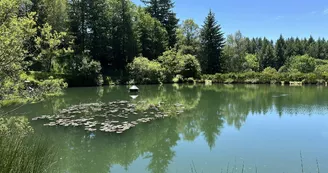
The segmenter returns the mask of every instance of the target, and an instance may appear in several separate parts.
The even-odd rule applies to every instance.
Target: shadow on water
[[[130,97],[126,86],[121,86],[94,88],[68,88],[64,96],[49,99],[43,102],[24,106],[11,114],[16,115],[23,115],[29,118],[46,114],[55,114],[59,111],[70,106],[82,103],[106,102],[118,100],[143,101],[149,104],[163,102],[175,104],[180,103],[184,105],[185,111],[182,115],[156,121],[146,124],[142,124],[123,134],[108,134],[99,132],[89,133],[80,128],[62,127],[43,127],[42,122],[30,122],[35,132],[52,138],[59,149],[60,160],[59,165],[63,172],[110,172],[118,164],[127,171],[133,162],[140,159],[148,161],[146,168],[149,172],[162,173],[167,172],[169,166],[173,161],[176,155],[174,148],[178,145],[178,141],[188,141],[192,142],[201,136],[206,141],[210,150],[214,148],[224,126],[231,126],[240,131],[248,116],[263,115],[275,109],[278,116],[291,115],[311,115],[314,111],[324,110],[328,102],[328,91],[322,87],[288,87],[261,85],[214,85],[210,86],[188,85],[165,85],[163,86],[140,86],[140,95],[134,100]]]

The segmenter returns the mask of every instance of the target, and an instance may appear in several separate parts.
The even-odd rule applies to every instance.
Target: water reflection
[[[209,150],[215,148],[217,139],[225,125],[232,126],[237,129],[241,129],[249,116],[263,115],[268,116],[267,112],[276,112],[278,116],[291,115],[311,115],[316,112],[324,110],[327,104],[328,93],[324,87],[287,87],[262,85],[214,85],[210,86],[178,85],[165,85],[163,86],[140,86],[140,93],[138,97],[131,99],[126,86],[121,86],[94,88],[84,88],[68,89],[65,96],[50,99],[44,102],[26,106],[18,110],[14,115],[26,115],[30,118],[44,114],[54,114],[62,109],[79,103],[104,102],[116,100],[127,100],[144,101],[148,103],[157,103],[161,102],[170,103],[166,110],[176,103],[184,104],[186,111],[181,115],[139,126],[121,135],[100,133],[102,132],[87,133],[80,129],[59,127],[55,128],[46,128],[42,126],[42,122],[31,122],[36,133],[45,134],[51,137],[59,148],[61,172],[112,172],[114,165],[119,165],[127,171],[129,167],[137,159],[148,160],[146,168],[139,168],[150,172],[159,173],[167,172],[169,166],[173,161],[176,155],[174,148],[181,141],[193,141],[200,136],[207,142]]]

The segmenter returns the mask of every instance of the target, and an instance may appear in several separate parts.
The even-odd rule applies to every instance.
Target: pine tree
[[[276,62],[274,52],[273,46],[272,45],[268,39],[264,38],[263,41],[263,45],[261,50],[258,56],[259,56],[260,68],[261,71],[268,67],[275,67]]]
[[[275,47],[275,55],[277,60],[276,69],[278,69],[285,64],[286,60],[286,54],[285,52],[286,48],[286,44],[284,39],[282,35],[280,35],[280,37],[277,41]]]
[[[248,53],[251,54],[256,54],[256,42],[255,38],[252,38],[250,45],[248,47]]]
[[[224,40],[224,36],[221,30],[221,28],[219,24],[218,25],[214,14],[210,11],[208,15],[205,20],[203,27],[201,31],[201,54],[200,61],[202,66],[203,72],[209,74],[213,74],[219,72],[221,72],[222,68],[221,66],[222,56],[222,51],[225,43]]]
[[[325,47],[325,42],[326,42],[324,38],[321,39],[320,37],[317,42],[317,47],[318,45],[317,52],[318,50],[317,55],[317,57],[315,58],[321,59],[325,59],[325,49],[324,45]]]
[[[171,0],[142,0],[142,1],[147,7],[146,6],[146,11],[150,13],[152,17],[153,17],[160,21],[164,27],[165,27],[168,34],[169,40],[169,47],[174,47],[177,41],[176,31],[177,29],[179,20],[176,18],[176,14],[173,12],[174,4]]]
[[[305,51],[304,52],[304,47],[302,45],[302,41],[297,37],[295,40],[294,47],[293,45],[296,56],[297,55],[303,55]]]
[[[286,41],[286,53],[285,51],[286,57],[287,59],[293,56],[296,56],[297,55],[295,50],[294,43],[295,45],[295,40],[292,36],[290,39],[289,37]]]

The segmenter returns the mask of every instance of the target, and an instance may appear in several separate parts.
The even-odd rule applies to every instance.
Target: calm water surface
[[[313,86],[298,87],[258,85],[220,85],[206,86],[170,85],[154,86],[140,86],[139,96],[134,100],[130,97],[126,86],[94,88],[73,88],[67,89],[64,96],[53,98],[41,103],[26,105],[11,114],[26,116],[30,120],[34,117],[46,114],[55,114],[61,109],[81,103],[106,102],[118,100],[158,102],[160,101],[183,104],[186,109],[182,115],[162,120],[157,120],[147,124],[142,124],[122,134],[107,134],[100,132],[88,133],[82,128],[44,127],[42,122],[30,122],[36,132],[54,139],[60,155],[59,165],[60,172],[67,173],[131,173],[151,172],[156,173],[184,173],[191,172],[191,167],[195,167],[198,172],[210,173],[215,172],[241,172],[244,166],[244,173],[263,173],[301,173],[301,163],[300,152],[302,153],[304,168],[304,172],[316,172],[318,160],[321,172],[328,172],[328,88]]]

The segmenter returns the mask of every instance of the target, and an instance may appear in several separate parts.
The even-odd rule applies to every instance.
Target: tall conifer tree
[[[203,27],[201,31],[201,53],[200,60],[202,67],[204,73],[211,74],[217,73],[222,71],[221,63],[222,59],[222,52],[225,42],[224,36],[222,30],[221,32],[221,27],[217,22],[214,15],[211,10],[205,20]]]

